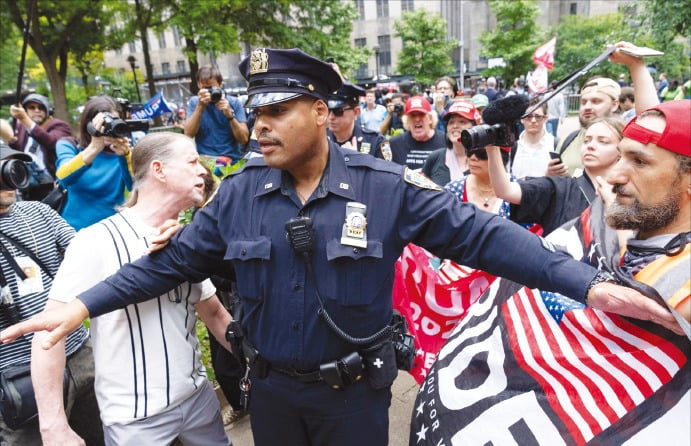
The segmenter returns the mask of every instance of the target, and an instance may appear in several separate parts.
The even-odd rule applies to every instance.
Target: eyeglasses
[[[525,119],[529,121],[533,120],[533,119],[539,122],[540,121],[544,120],[546,117],[545,115],[541,115],[532,114],[524,116],[524,120]]]
[[[348,110],[352,110],[355,108],[353,107],[342,107],[338,108],[330,109],[329,111],[335,115],[336,117],[340,117],[343,116],[344,112]]]
[[[465,149],[466,156],[469,158],[474,155],[480,160],[485,161],[483,160],[488,160],[487,150],[483,149]]]

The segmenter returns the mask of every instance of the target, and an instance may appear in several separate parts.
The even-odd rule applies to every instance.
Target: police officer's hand
[[[145,238],[148,242],[149,246],[145,253],[151,253],[163,249],[168,243],[173,236],[182,226],[177,220],[171,219],[167,219],[163,224],[158,227],[158,234]]]
[[[593,287],[588,294],[587,304],[592,307],[604,311],[642,320],[648,320],[663,326],[677,334],[684,335],[684,332],[672,314],[668,310],[649,298],[635,290],[608,282],[603,282]]]
[[[204,88],[201,88],[198,92],[199,105],[203,107],[206,107],[210,102],[211,104],[211,96],[209,90]]]
[[[11,342],[25,334],[40,331],[46,331],[47,333],[41,347],[47,350],[80,326],[89,315],[88,310],[84,304],[78,299],[75,299],[66,304],[50,310],[46,310],[31,318],[9,327],[0,333],[0,342],[6,344]]]
[[[559,159],[550,159],[547,167],[546,176],[568,176],[568,167]]]

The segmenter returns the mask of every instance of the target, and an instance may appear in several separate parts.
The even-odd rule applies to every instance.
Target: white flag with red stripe
[[[552,70],[554,63],[555,50],[556,46],[557,36],[555,35],[554,37],[544,44],[537,48],[532,57],[533,62],[539,67],[541,66],[546,68],[548,70]]]

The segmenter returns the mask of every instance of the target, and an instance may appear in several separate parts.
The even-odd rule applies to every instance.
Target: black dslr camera
[[[144,120],[123,120],[110,113],[103,113],[104,117],[103,126],[103,132],[98,131],[90,122],[87,126],[87,130],[91,136],[129,137],[132,132],[137,131],[147,131],[149,127],[148,121]]]
[[[485,109],[482,114],[483,120],[485,124],[473,127],[462,131],[461,137],[461,141],[467,150],[482,148],[488,145],[492,145],[506,147],[513,147],[516,142],[518,135],[518,125],[517,121],[525,114],[529,104],[528,96],[516,94],[502,99],[491,102]]]
[[[30,174],[25,162],[17,159],[5,159],[0,161],[0,190],[12,190],[23,189],[29,186],[30,182]],[[0,144],[5,145],[1,141]]]
[[[464,147],[468,149],[473,149],[482,148],[488,145],[492,145],[504,147],[512,147],[517,139],[517,131],[515,123],[501,123],[492,125],[482,124],[462,131],[461,137],[461,141]]]
[[[208,88],[209,93],[211,97],[211,102],[215,104],[216,103],[217,103],[223,98],[224,94],[223,90],[221,88],[214,86],[212,86]]]
[[[394,104],[393,111],[395,114],[402,115],[404,111],[404,105],[399,103],[395,103],[397,104]]]

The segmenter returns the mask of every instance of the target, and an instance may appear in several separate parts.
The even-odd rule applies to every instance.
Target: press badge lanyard
[[[11,243],[16,249],[31,259],[53,280],[54,276],[42,261],[30,250],[23,246],[23,245],[4,233],[0,232],[0,236]],[[0,251],[5,258],[12,269],[22,280],[26,280],[27,276],[11,254],[1,241],[0,243]],[[2,275],[2,281],[6,282],[4,275],[0,269],[0,275]]]

